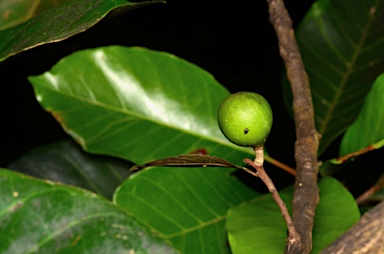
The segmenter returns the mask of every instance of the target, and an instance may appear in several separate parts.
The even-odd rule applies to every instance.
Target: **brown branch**
[[[243,169],[243,170],[252,175],[256,177],[260,177],[259,176],[258,172],[255,172],[246,168]]]
[[[295,155],[296,163],[296,176],[294,189],[293,208],[293,221],[301,238],[301,242],[287,243],[286,253],[299,253],[301,254],[310,253],[312,246],[312,231],[314,220],[315,212],[319,199],[317,181],[317,175],[318,167],[317,163],[318,135],[315,129],[314,118],[314,112],[308,79],[295,38],[291,20],[282,0],[268,0],[270,20],[278,37],[280,54],[284,61],[286,66],[288,79],[291,85],[293,96],[293,108],[296,131]]]
[[[341,157],[336,158],[336,161],[340,163],[344,163],[345,162],[349,159],[355,157],[356,157],[363,154],[373,150],[376,149],[378,149],[371,145],[367,147],[358,151],[347,154]]]
[[[294,169],[287,165],[271,157],[265,157],[265,161],[266,161],[275,166],[285,171],[293,176],[296,176],[296,171]]]
[[[356,224],[329,246],[322,251],[321,254],[346,253],[362,254],[377,253],[384,253],[384,200],[382,202],[364,214],[357,224]]]
[[[279,194],[272,181],[264,170],[263,163],[255,162],[247,158],[243,161],[257,170],[257,174],[254,175],[259,177],[264,183],[267,187],[272,196],[272,197],[277,204],[286,223],[288,230],[288,237],[287,242],[298,242],[300,241],[300,237],[296,230],[296,229],[288,211],[288,210],[284,202],[281,198]],[[261,160],[260,156],[256,156],[256,160]],[[255,149],[257,154],[258,151]],[[261,153],[263,152],[261,149]]]
[[[359,204],[357,205],[362,205],[369,200],[370,197],[384,187],[384,174],[382,174],[378,181],[370,188],[356,199],[356,202]]]

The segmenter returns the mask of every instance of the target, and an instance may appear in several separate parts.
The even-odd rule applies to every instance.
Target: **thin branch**
[[[378,181],[370,188],[356,199],[356,202],[359,204],[357,205],[362,205],[369,200],[370,197],[381,189],[384,188],[384,174],[382,174]]]
[[[256,177],[259,177],[259,173],[257,172],[255,172],[246,168],[243,168],[243,170],[252,175]]]
[[[294,189],[293,208],[293,220],[297,230],[301,238],[300,242],[288,242],[286,249],[286,253],[298,253],[303,254],[310,253],[312,246],[312,234],[315,212],[319,199],[317,181],[318,164],[317,163],[318,135],[315,129],[314,118],[314,113],[308,77],[305,70],[292,27],[292,22],[282,0],[267,0],[269,7],[269,12],[270,20],[278,37],[280,54],[285,62],[287,72],[287,76],[290,83],[293,95],[293,108],[296,131],[295,155],[296,163],[296,176]]]
[[[285,171],[293,176],[296,176],[296,171],[294,169],[287,165],[273,158],[268,156],[269,157],[265,157],[265,161],[266,161],[275,166]]]
[[[254,176],[258,176],[264,183],[267,187],[272,196],[272,197],[277,204],[281,211],[283,217],[286,223],[288,230],[288,242],[297,242],[300,240],[300,236],[297,232],[293,222],[287,209],[286,205],[280,196],[272,181],[264,170],[263,163],[259,164],[259,160],[261,160],[260,156],[263,151],[261,149],[261,153],[257,154],[256,157],[255,162],[247,158],[243,161],[257,170],[257,174]],[[256,153],[259,151],[255,149]]]
[[[359,156],[360,155],[364,154],[375,149],[378,149],[371,145],[367,147],[358,151],[347,154],[341,157],[336,158],[336,161],[339,162],[343,163],[347,161],[348,159]]]

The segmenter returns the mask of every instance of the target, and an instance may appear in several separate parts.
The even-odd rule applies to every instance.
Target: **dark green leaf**
[[[384,74],[381,74],[376,80],[370,91],[366,97],[364,104],[356,120],[347,130],[342,140],[340,148],[340,157],[329,160],[323,163],[320,167],[320,174],[324,176],[327,175],[331,175],[343,168],[357,157],[370,151],[384,147],[384,108],[382,104],[384,100]]]
[[[119,12],[126,11],[153,3],[164,2],[160,0],[150,1],[139,3],[132,3],[125,0],[83,0],[79,1],[71,0],[59,5],[55,8],[50,8],[40,13],[35,17],[20,25],[0,31],[0,61],[4,60],[9,57],[28,49],[44,44],[60,41],[86,30],[97,23],[112,11]]]
[[[40,13],[47,10],[59,6],[57,5],[62,5],[75,0],[41,0],[37,1],[25,0],[4,0],[0,2],[0,30],[1,30],[15,26],[25,22],[34,17]]]
[[[350,165],[348,164],[354,160],[354,157],[352,157],[345,160],[340,160],[337,158],[331,159],[324,162],[320,163],[319,173],[323,176],[331,176],[335,173],[339,171],[344,168],[344,167]]]
[[[223,159],[218,157],[200,154],[183,154],[185,155],[174,156],[156,160],[140,165],[133,166],[130,170],[133,171],[142,169],[147,167],[154,166],[182,166],[209,167],[207,166],[214,167],[227,167],[232,168],[243,169],[243,167],[235,165]]]
[[[226,227],[229,233],[229,238],[231,249],[234,254],[251,254],[255,253],[262,254],[273,254],[283,253],[287,236],[286,231],[286,225],[276,204],[269,193],[253,200],[251,202],[242,204],[228,211]],[[347,191],[343,185],[333,178],[324,178],[319,182],[320,196],[320,201],[317,208],[313,233],[313,249],[312,253],[317,253],[324,248],[355,223],[359,220],[360,214],[356,203],[352,195]],[[291,210],[292,194],[292,187],[280,192],[281,197],[285,202],[289,210]]]
[[[356,118],[362,106],[365,96],[368,92],[374,80],[384,69],[384,2],[375,0],[340,0],[336,1],[328,0],[318,0],[312,7],[298,28],[296,36],[306,69],[308,73],[310,82],[315,114],[316,127],[321,136],[319,151],[320,155],[334,139],[343,133],[346,129]]]
[[[384,100],[384,74],[383,74],[377,78],[367,96],[366,96],[364,104],[356,120],[347,130],[342,140],[340,148],[340,156],[352,153],[373,145],[377,143],[381,144],[381,146],[375,146],[376,149],[381,147],[384,142],[384,108],[383,104]]]
[[[67,140],[44,146],[29,152],[8,166],[8,168],[36,177],[72,185],[91,190],[110,199],[115,190],[126,178],[129,174],[129,169],[133,164],[118,159],[105,156],[90,155],[86,153],[76,144],[73,141]]]
[[[111,253],[177,253],[173,249],[151,231],[111,203],[93,193],[84,190],[35,179],[21,174],[6,170],[0,168],[0,229],[2,233],[0,237],[0,253],[37,253],[41,254],[64,253],[98,253],[102,254]]]
[[[359,206],[359,208],[361,215],[363,215],[375,206],[370,205],[372,206]]]
[[[224,227],[227,209],[249,200],[259,195],[230,174],[235,170],[228,168],[159,168],[153,167],[135,173],[118,189],[114,197],[115,203],[160,233],[162,237],[171,241],[174,246],[180,249],[183,254],[194,253],[230,253],[226,240],[226,233]]]
[[[222,100],[229,95],[228,91],[223,87],[207,72],[187,62],[172,55],[140,48],[128,48],[116,46],[80,51],[62,60],[49,71],[42,75],[28,78],[34,87],[37,99],[44,108],[52,114],[69,134],[87,151],[115,156],[140,164],[153,160],[181,154],[188,154],[200,149],[213,156],[221,157],[241,165],[244,157],[254,156],[253,149],[236,146],[228,141],[221,132],[217,123],[217,110]]]

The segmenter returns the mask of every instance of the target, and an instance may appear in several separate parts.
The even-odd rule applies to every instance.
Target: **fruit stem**
[[[288,238],[287,240],[289,243],[298,242],[300,241],[300,237],[298,233],[284,201],[281,198],[277,190],[272,181],[265,171],[262,162],[259,166],[256,161],[258,161],[260,157],[260,153],[263,157],[263,150],[261,147],[261,153],[260,150],[255,148],[256,153],[256,157],[255,162],[247,158],[243,160],[246,163],[251,166],[258,172],[253,174],[261,179],[264,183],[268,189],[272,196],[272,197],[278,206],[285,221],[288,229]]]
[[[260,147],[254,147],[255,155],[255,159],[254,161],[255,165],[259,166],[263,166],[264,160],[264,147],[262,146]]]

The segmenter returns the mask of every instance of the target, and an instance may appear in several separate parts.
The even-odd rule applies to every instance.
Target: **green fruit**
[[[263,146],[270,132],[273,119],[271,107],[265,98],[256,93],[250,92],[238,92],[227,97],[221,104],[218,113],[218,122],[221,130],[226,137],[232,142],[240,146],[260,147]]]

